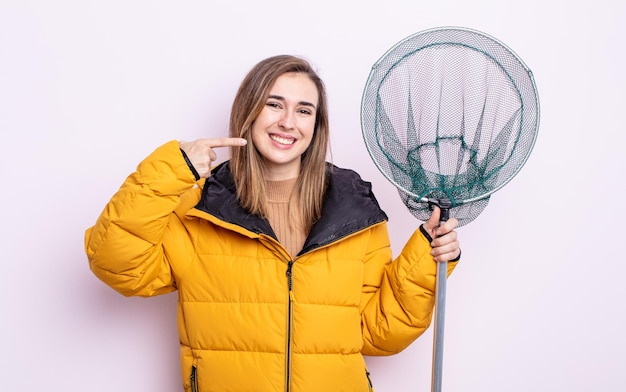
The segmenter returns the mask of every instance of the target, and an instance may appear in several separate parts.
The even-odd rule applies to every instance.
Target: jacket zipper
[[[369,389],[367,389],[371,392],[374,392],[373,384],[372,384],[370,376],[370,372],[369,372],[366,367],[365,371],[366,375],[366,376],[368,383]]]
[[[191,392],[198,392],[197,375],[197,370],[195,366],[193,366],[192,369],[190,377],[190,382]]]
[[[285,380],[286,380],[285,389],[286,392],[290,391],[291,363],[292,318],[293,306],[293,294],[292,287],[293,289],[292,269],[294,260],[288,261],[286,274],[287,278],[288,292],[289,297],[288,300],[287,333],[286,352],[286,363],[285,367],[286,371]]]
[[[293,289],[292,269],[295,261],[283,251],[275,239],[269,236],[261,234],[260,236],[265,245],[275,250],[278,255],[287,263],[286,276],[287,280],[288,296],[287,330],[287,334],[285,354],[285,386],[284,388],[285,392],[289,392],[291,389],[291,363],[292,329],[293,303],[294,297],[292,287]]]

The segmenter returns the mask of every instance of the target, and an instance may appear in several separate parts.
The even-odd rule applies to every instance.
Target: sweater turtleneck
[[[291,196],[297,182],[297,178],[279,181],[266,181],[267,203],[268,203],[267,218],[280,243],[284,245],[292,257],[298,254],[302,249],[306,239],[306,235],[301,224],[299,224],[300,213],[296,200],[292,201]]]

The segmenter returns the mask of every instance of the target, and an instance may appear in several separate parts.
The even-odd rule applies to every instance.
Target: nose
[[[279,126],[285,129],[291,129],[295,128],[295,118],[294,114],[290,111],[288,110],[284,110],[278,122]]]

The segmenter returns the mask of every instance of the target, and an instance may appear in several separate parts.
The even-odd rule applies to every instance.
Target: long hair
[[[327,101],[324,83],[309,63],[301,58],[288,55],[279,55],[262,60],[252,68],[242,82],[233,103],[230,118],[229,133],[231,137],[245,138],[248,142],[248,148],[235,147],[231,148],[231,168],[236,186],[239,203],[252,214],[266,216],[267,205],[263,158],[253,144],[251,132],[253,123],[264,107],[274,82],[283,74],[291,72],[305,74],[314,83],[317,89],[319,100],[317,107],[315,126],[311,144],[301,157],[301,169],[292,198],[290,205],[298,206],[298,211],[291,210],[292,221],[300,221],[307,234],[315,222],[321,216],[323,199],[327,184],[326,163],[326,156],[329,146],[329,123]]]

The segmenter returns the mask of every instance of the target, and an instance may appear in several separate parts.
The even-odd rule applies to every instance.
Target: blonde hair
[[[326,94],[323,82],[307,61],[298,57],[287,55],[279,55],[262,60],[251,69],[240,85],[232,106],[229,129],[230,136],[248,139],[248,148],[231,147],[231,169],[236,187],[239,203],[252,214],[266,216],[267,206],[263,158],[253,145],[251,131],[254,121],[263,109],[273,84],[281,75],[291,72],[305,74],[315,85],[318,92],[318,99],[315,126],[311,144],[301,157],[301,169],[292,198],[299,211],[292,211],[290,215],[296,220],[301,220],[302,228],[308,233],[313,224],[320,218],[327,181],[326,155],[329,147],[329,124]]]

